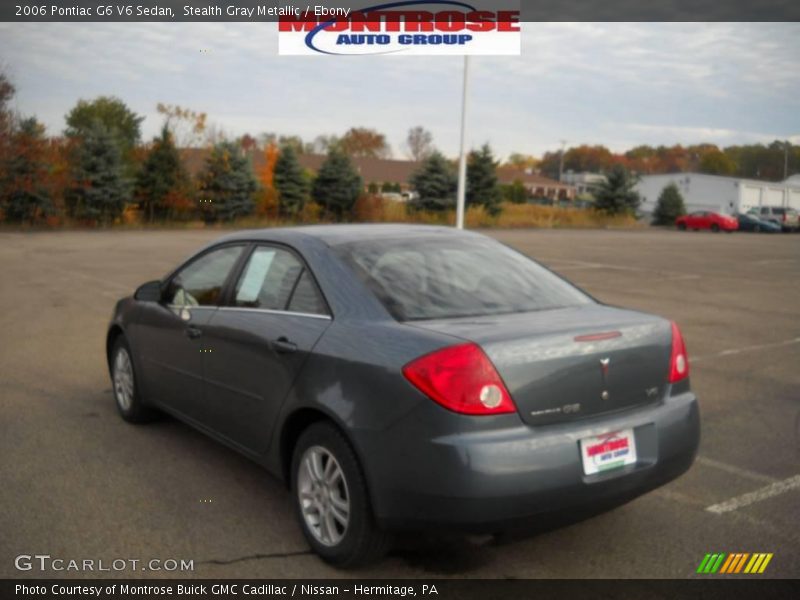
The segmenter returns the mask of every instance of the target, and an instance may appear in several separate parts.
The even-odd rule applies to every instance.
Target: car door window
[[[236,287],[235,306],[240,307],[314,314],[327,314],[326,306],[313,279],[301,261],[290,251],[275,247],[261,246],[254,250]]]
[[[170,304],[178,306],[214,306],[219,303],[224,285],[233,267],[243,251],[243,245],[224,247],[207,253],[191,263],[179,272],[172,280],[170,288],[171,297],[167,299]]]

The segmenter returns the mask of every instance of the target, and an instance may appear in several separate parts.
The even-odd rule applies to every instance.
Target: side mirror
[[[141,285],[134,293],[134,298],[139,301],[154,302],[160,302],[162,299],[161,281],[151,281]]]

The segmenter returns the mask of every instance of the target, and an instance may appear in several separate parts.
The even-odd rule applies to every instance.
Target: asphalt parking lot
[[[769,552],[775,555],[762,577],[800,577],[800,325],[800,235],[681,233],[669,231],[500,231],[491,234],[538,259],[605,302],[658,313],[680,322],[692,362],[692,382],[702,406],[703,438],[697,463],[686,475],[667,486],[603,515],[560,528],[510,540],[401,538],[397,548],[383,563],[355,573],[339,574],[310,553],[293,518],[289,498],[281,484],[246,459],[172,419],[137,428],[123,422],[116,414],[105,364],[104,336],[114,302],[146,280],[155,279],[220,231],[0,233],[0,577],[42,576],[15,570],[14,556],[42,553],[68,559],[194,559],[194,576],[203,577],[560,577],[691,577],[707,552]],[[165,576],[164,572],[127,573],[118,576]],[[52,571],[48,576],[76,576]]]

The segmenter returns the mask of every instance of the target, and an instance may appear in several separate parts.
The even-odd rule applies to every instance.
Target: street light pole
[[[559,167],[559,182],[562,182],[563,176],[564,157],[565,147],[568,141],[564,140],[561,140],[561,147]]]
[[[469,56],[465,54],[464,59],[463,86],[461,126],[460,152],[458,178],[457,203],[456,226],[459,230],[464,228],[466,185],[467,158],[466,155],[466,119],[468,100],[469,70]]]

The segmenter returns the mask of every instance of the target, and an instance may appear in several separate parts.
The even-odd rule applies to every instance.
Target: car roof
[[[459,237],[470,237],[474,238],[483,237],[479,234],[450,227],[422,225],[390,224],[328,224],[291,227],[256,229],[240,231],[225,237],[223,241],[247,240],[282,241],[286,242],[303,238],[314,238],[329,246],[333,246],[355,241],[404,238]]]

